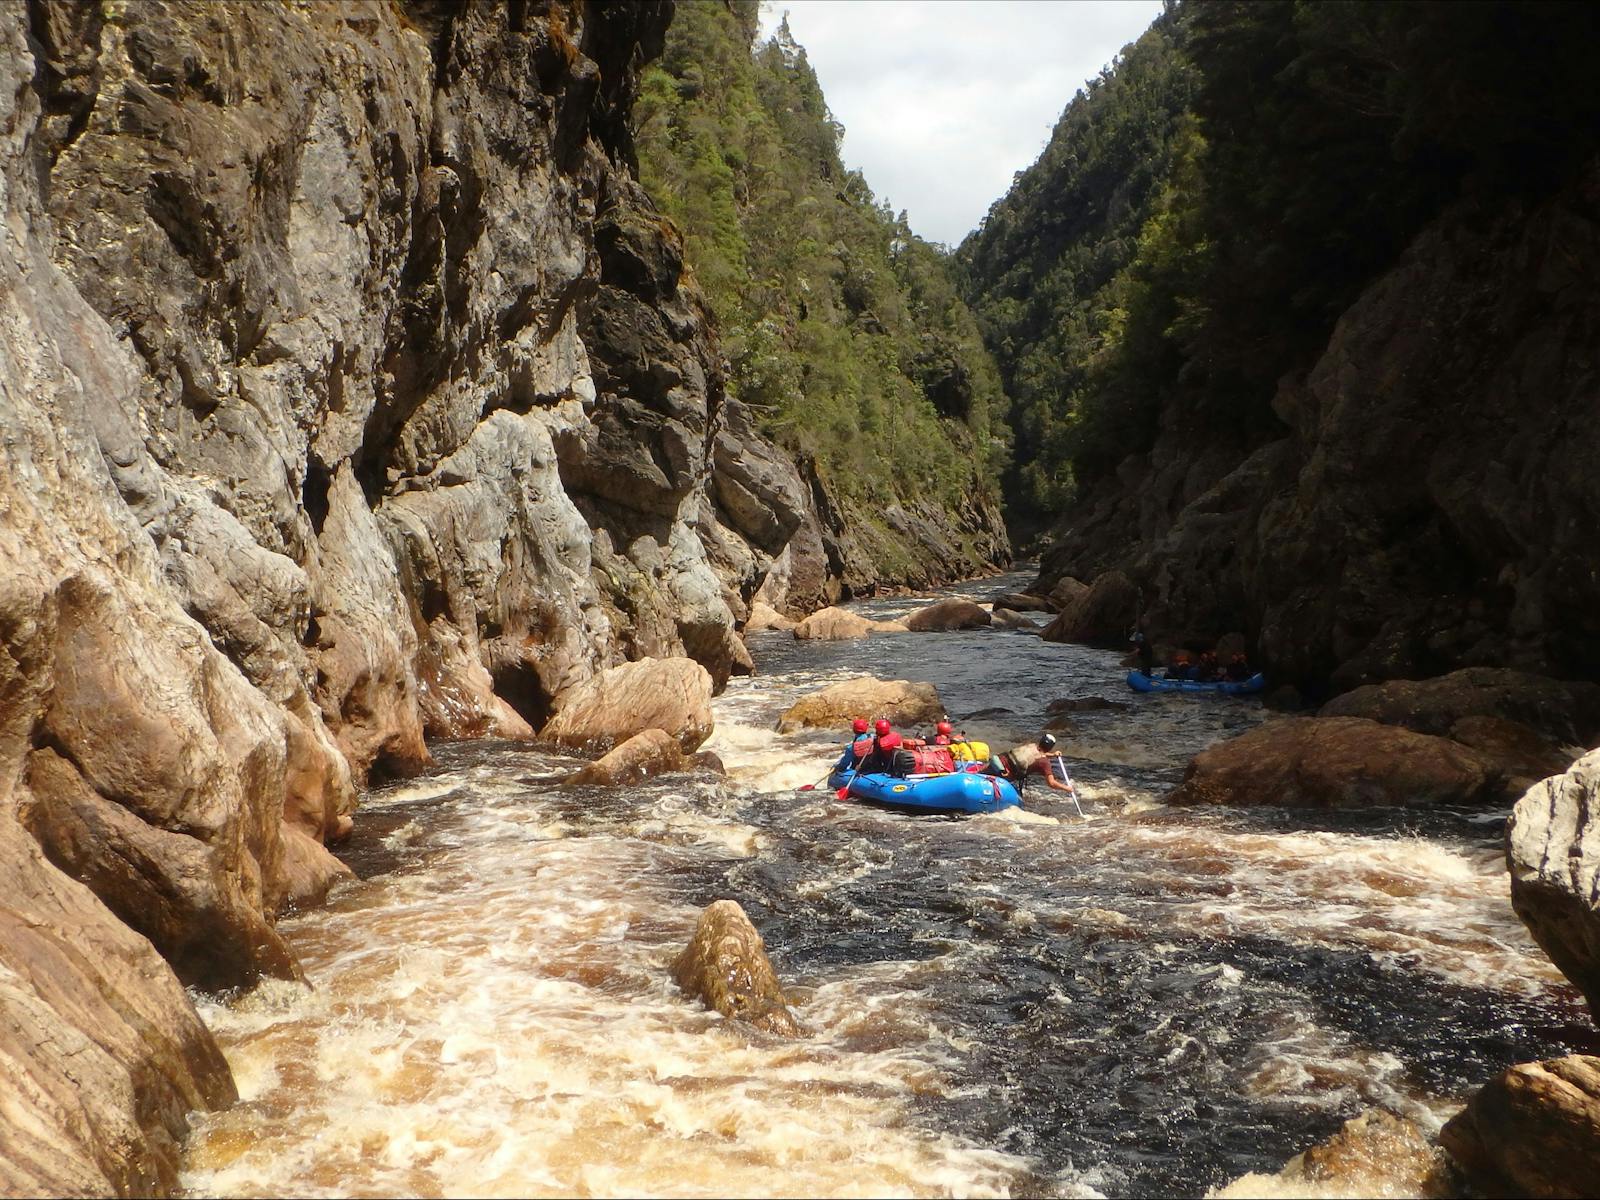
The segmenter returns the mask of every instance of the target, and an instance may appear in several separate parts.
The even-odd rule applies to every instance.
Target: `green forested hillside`
[[[813,70],[785,27],[758,47],[755,0],[693,0],[678,5],[662,60],[647,70],[635,110],[641,179],[684,233],[688,261],[716,313],[736,395],[756,411],[762,429],[818,472],[857,523],[870,525],[884,506],[919,501],[955,514],[982,496],[986,510],[998,507],[997,477],[1005,456],[1004,401],[996,370],[941,252],[911,234],[904,219],[878,203],[859,172],[845,170],[839,156],[840,126],[832,120]],[[888,577],[902,572],[903,538],[869,536],[870,552]]]
[[[1269,404],[1280,376],[1307,365],[1351,301],[1441,209],[1464,194],[1539,194],[1593,152],[1600,135],[1600,93],[1591,80],[1598,11],[1589,5],[1493,2],[1442,4],[1328,0],[1204,1],[1172,5],[1145,35],[1067,107],[1043,155],[958,251],[966,288],[1012,396],[1019,446],[1009,497],[1014,511],[1061,512],[1129,454],[1150,449],[1161,414],[1181,410],[1246,443],[1274,427]]]

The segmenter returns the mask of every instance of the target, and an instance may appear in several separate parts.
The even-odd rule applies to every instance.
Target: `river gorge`
[[[1193,810],[1161,804],[1194,752],[1269,717],[1255,701],[1132,694],[1114,655],[1000,629],[809,644],[780,631],[751,635],[758,671],[718,697],[712,741],[729,775],[670,775],[631,789],[558,787],[578,759],[514,742],[439,745],[433,772],[373,791],[346,857],[359,873],[322,908],[281,922],[313,986],[271,982],[236,1003],[201,1002],[239,1082],[240,1105],[196,1120],[182,1181],[195,1195],[1201,1194],[1251,1172],[1270,1174],[1364,1108],[1383,1107],[1434,1131],[1478,1082],[1512,1063],[1594,1047],[1581,1001],[1534,945],[1508,904],[1500,812]],[[999,742],[1040,728],[1050,700],[1082,700],[1061,734],[1088,817],[1042,786],[1026,790],[1024,811],[969,819],[903,816],[806,791],[836,754],[842,730],[775,735],[776,717],[799,696],[859,673],[932,681],[963,728]],[[680,994],[667,971],[703,905],[735,898],[758,925],[807,1036],[791,1041],[744,1030]],[[1413,1164],[1377,1161],[1322,1194],[1407,1194]],[[876,620],[900,616],[927,600],[909,597],[859,606]],[[1019,576],[949,590],[975,599],[1027,581]]]
[[[12,0],[0,4],[0,1197],[467,1194],[1583,1194],[1600,1175],[1600,472],[1600,90],[1600,8],[1490,0],[1465,5],[1176,0],[1069,96],[1042,151],[955,246],[930,240],[853,165],[809,52],[762,0]],[[1035,785],[1020,810],[962,819],[905,816],[835,799],[821,783],[856,714],[921,726],[943,712],[997,748],[1054,731],[1084,803]],[[996,120],[968,83],[1024,94],[1015,63],[1090,5],[905,5],[963,65],[930,73],[973,119]],[[1263,675],[1259,698],[1134,693],[1121,658],[1135,632],[1153,661],[1238,653]],[[881,77],[870,6],[837,6],[859,78]],[[864,680],[920,697],[794,715]],[[962,175],[974,135],[936,169]]]

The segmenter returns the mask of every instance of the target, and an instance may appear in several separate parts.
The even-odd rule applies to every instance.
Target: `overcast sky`
[[[762,31],[768,37],[787,11],[792,35],[806,50],[834,117],[847,128],[842,149],[845,165],[861,170],[878,198],[906,211],[913,230],[926,239],[956,246],[1009,187],[1014,174],[1035,162],[1062,110],[1080,88],[1156,18],[1160,0],[764,0]]]

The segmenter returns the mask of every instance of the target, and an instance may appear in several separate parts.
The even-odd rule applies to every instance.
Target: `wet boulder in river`
[[[674,736],[661,729],[648,729],[634,735],[596,761],[587,765],[563,781],[564,786],[634,784],[654,776],[682,769],[685,764],[684,752]]]
[[[992,620],[990,613],[974,602],[957,598],[947,598],[913,612],[905,621],[907,628],[914,632],[940,632],[988,627]]]
[[[996,606],[992,613],[992,625],[1003,628],[1017,630],[1038,632],[1043,628],[1038,622],[1021,613],[1007,608]]]
[[[1275,805],[1326,808],[1453,805],[1467,807],[1490,806],[1506,802],[1506,777],[1491,759],[1453,741],[1361,719],[1300,717],[1272,721],[1241,736],[1208,748],[1190,762],[1181,785],[1166,798],[1171,803],[1209,803],[1229,805]]]
[[[1564,774],[1543,780],[1525,793],[1515,806],[1506,835],[1513,907],[1550,959],[1586,996],[1592,1013],[1600,1015],[1600,750],[1583,757]]]
[[[714,726],[711,710],[712,678],[704,667],[689,658],[639,660],[605,670],[560,696],[558,712],[539,734],[543,739],[570,746],[611,747],[646,729],[662,729],[674,737],[685,752],[693,751],[710,736]]]
[[[1232,1197],[1279,1195],[1406,1195],[1424,1197],[1454,1196],[1452,1171],[1444,1153],[1430,1141],[1415,1122],[1376,1108],[1352,1117],[1333,1136],[1295,1156],[1275,1175],[1250,1174],[1210,1194],[1222,1200]]]
[[[745,626],[745,632],[752,632],[771,629],[788,631],[794,629],[797,622],[781,613],[765,602],[757,600],[750,605],[750,614]]]
[[[836,726],[843,732],[855,716],[886,717],[897,725],[934,723],[944,715],[944,706],[934,685],[901,680],[887,681],[864,677],[834,684],[801,699],[784,712],[776,726],[779,733],[788,733],[802,728]]]
[[[1129,628],[1135,620],[1140,602],[1137,586],[1121,571],[1109,571],[1096,578],[1093,585],[1063,606],[1059,616],[1043,631],[1044,640],[1120,647],[1125,645]]]
[[[1600,1057],[1576,1055],[1510,1067],[1474,1095],[1465,1109],[1443,1127],[1439,1140],[1465,1170],[1474,1189],[1482,1194],[1513,1194],[1539,1197],[1592,1196],[1600,1179]]]
[[[1037,612],[1053,614],[1058,611],[1058,606],[1048,598],[1028,593],[1003,593],[993,597],[991,603],[994,609],[1009,609],[1015,612]]]
[[[870,632],[905,632],[907,628],[903,622],[875,622],[853,612],[837,607],[828,607],[815,612],[796,625],[793,630],[795,638],[802,640],[853,640],[866,637]]]
[[[1066,576],[1056,581],[1047,595],[1058,611],[1062,611],[1089,591],[1089,587],[1077,578]]]
[[[788,1003],[767,955],[762,938],[738,903],[719,899],[702,912],[692,941],[673,963],[672,974],[679,987],[730,1019],[740,1020],[766,1032],[797,1037],[803,1030],[788,1009]]]

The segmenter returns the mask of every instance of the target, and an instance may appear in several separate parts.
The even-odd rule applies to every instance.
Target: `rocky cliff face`
[[[723,388],[721,358],[697,295],[680,283],[681,245],[632,178],[626,118],[639,62],[657,50],[672,10],[665,4],[431,3],[87,5],[36,0],[0,7],[0,337],[0,443],[0,848],[20,882],[0,899],[0,925],[36,929],[66,906],[78,948],[0,937],[12,974],[0,995],[10,1028],[48,1027],[61,1051],[0,1056],[0,1074],[44,1130],[71,1124],[80,1172],[6,1175],[7,1187],[142,1192],[172,1183],[130,1130],[180,1132],[182,1110],[231,1095],[226,1068],[170,976],[119,921],[146,937],[187,982],[217,989],[299,970],[271,922],[283,905],[317,898],[343,871],[323,846],[349,829],[356,790],[372,771],[408,771],[428,761],[424,736],[529,735],[575,686],[625,657],[688,654],[722,681],[744,658],[732,626],[812,506],[797,470],[759,440]],[[127,1119],[82,1122],[53,1107],[90,1041]]]
[[[1121,567],[1143,588],[1143,613],[1159,632],[1200,639],[1243,628],[1272,677],[1316,693],[1388,678],[1422,677],[1465,666],[1498,665],[1567,677],[1600,676],[1600,584],[1591,543],[1600,522],[1600,486],[1585,460],[1600,431],[1595,345],[1600,313],[1600,163],[1542,204],[1485,207],[1465,203],[1438,221],[1343,315],[1318,363],[1303,377],[1283,380],[1274,406],[1286,435],[1260,445],[1217,434],[1193,412],[1168,411],[1154,451],[1123,463],[1117,480],[1071,517],[1044,565],[1045,582]]]

